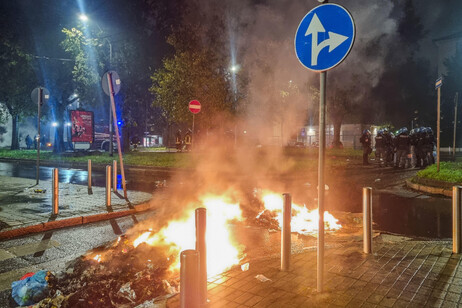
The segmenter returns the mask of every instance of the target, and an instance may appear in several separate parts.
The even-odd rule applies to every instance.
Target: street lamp
[[[113,139],[112,116],[111,105],[109,108],[109,155],[113,157]],[[109,49],[109,70],[112,66],[112,45],[108,38],[104,36],[103,40],[104,40],[108,43]],[[83,14],[79,14],[79,19],[85,23],[85,22],[89,21],[89,19],[87,15]],[[94,22],[97,27],[100,31],[100,32],[104,32],[103,31],[97,22]]]

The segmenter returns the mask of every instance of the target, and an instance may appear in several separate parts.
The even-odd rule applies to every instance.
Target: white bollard
[[[88,161],[88,172],[87,176],[88,184],[88,192],[90,193],[92,189],[92,163],[90,158]]]
[[[460,246],[461,236],[461,192],[462,186],[453,186],[452,206],[453,210],[452,214],[453,234],[453,253],[459,254],[461,245]]]
[[[113,160],[113,192],[117,192],[117,161],[115,160]]]
[[[59,209],[59,182],[58,173],[59,173],[57,168],[53,168],[52,171],[52,203],[53,215],[58,215]]]
[[[288,271],[290,266],[291,246],[291,208],[292,206],[291,195],[286,192],[283,196],[283,220],[281,236],[281,271]]]
[[[106,206],[109,207],[111,206],[111,166],[106,166]]]
[[[372,253],[372,187],[364,187],[363,190],[363,235],[364,253],[368,254]]]

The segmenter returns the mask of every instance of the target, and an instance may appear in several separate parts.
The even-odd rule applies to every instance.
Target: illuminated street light
[[[58,123],[56,122],[52,122],[52,126],[55,127],[59,126],[58,125]]]
[[[234,65],[230,67],[231,72],[235,73],[236,72],[239,70],[239,66],[238,65]]]
[[[69,126],[70,128],[71,124],[70,122],[66,122],[65,124],[68,128]]]
[[[79,19],[84,22],[87,22],[88,20],[88,16],[84,14],[79,14]]]

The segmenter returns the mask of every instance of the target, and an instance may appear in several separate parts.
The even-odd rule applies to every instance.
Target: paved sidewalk
[[[0,176],[0,240],[30,233],[45,231],[51,229],[118,217],[149,208],[148,202],[153,195],[143,192],[131,191],[127,192],[129,202],[123,198],[123,190],[119,189],[118,193],[111,192],[111,207],[106,207],[105,200],[105,187],[92,187],[92,194],[89,194],[87,186],[65,183],[59,183],[59,212],[57,216],[52,216],[52,181],[43,181],[37,186],[35,180],[22,178]],[[35,192],[39,189],[43,192]]]
[[[452,254],[452,243],[448,241],[420,241],[380,234],[374,241],[374,253],[370,255],[362,254],[362,242],[348,242],[336,244],[325,250],[325,292],[319,294],[316,290],[316,250],[291,256],[291,269],[287,272],[280,271],[280,258],[275,258],[251,262],[249,271],[242,271],[238,268],[209,279],[208,289],[209,307],[374,307],[457,307],[462,304],[462,277],[461,256]],[[179,295],[168,300],[167,307],[179,307]],[[262,274],[271,281],[262,282],[254,277]]]

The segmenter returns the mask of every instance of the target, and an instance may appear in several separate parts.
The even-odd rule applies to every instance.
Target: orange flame
[[[213,196],[208,196],[201,199],[202,206],[207,209],[207,229],[206,233],[207,253],[207,272],[210,277],[220,273],[239,263],[242,258],[242,249],[237,245],[231,241],[228,225],[231,220],[242,220],[242,213],[239,204],[231,202],[225,197]],[[152,231],[145,232],[136,239],[133,244],[136,247],[142,243],[146,243],[152,246],[157,245],[164,245],[169,248],[169,254],[175,254],[179,256],[180,252],[187,249],[195,249],[195,215],[194,210],[189,210],[186,214],[184,219],[169,222],[167,226],[163,228],[156,233]],[[177,270],[180,266],[178,257],[176,261],[172,266],[171,270]]]
[[[292,208],[291,231],[294,232],[306,235],[315,235],[318,230],[318,220],[319,218],[318,209],[309,210],[304,206],[302,206],[292,203]],[[280,228],[282,228],[283,214],[282,210],[283,208],[283,199],[282,195],[266,191],[263,194],[262,200],[264,204],[265,209],[275,214]],[[331,230],[331,231],[340,229],[342,226],[338,223],[338,219],[325,210],[324,217],[325,230]],[[264,211],[263,211],[256,217],[258,218]]]

